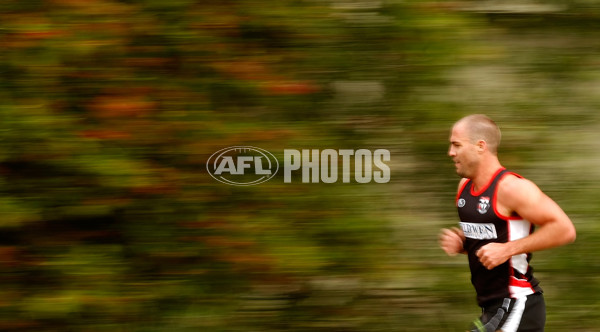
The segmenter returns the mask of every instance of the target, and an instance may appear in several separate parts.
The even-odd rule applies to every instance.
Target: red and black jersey
[[[467,180],[457,194],[456,202],[460,219],[460,225],[466,238],[463,248],[467,251],[471,273],[471,281],[475,288],[479,305],[483,305],[489,301],[507,297],[518,298],[542,291],[537,280],[532,276],[532,269],[529,264],[532,254],[523,254],[515,255],[506,262],[490,270],[483,266],[476,255],[477,250],[486,244],[493,242],[503,243],[526,237],[533,232],[533,225],[516,214],[505,216],[498,212],[496,204],[498,183],[503,176],[510,174],[521,177],[501,167],[494,175],[488,185],[476,192],[474,190],[472,181]]]

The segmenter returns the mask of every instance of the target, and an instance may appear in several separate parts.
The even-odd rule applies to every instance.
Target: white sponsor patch
[[[497,235],[495,225],[491,223],[477,223],[459,222],[460,225],[465,235],[465,237],[475,239],[481,240],[496,239]]]

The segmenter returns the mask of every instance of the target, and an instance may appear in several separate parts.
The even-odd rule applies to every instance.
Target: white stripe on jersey
[[[523,297],[534,294],[534,290],[530,287],[529,287],[509,286],[509,292],[511,297],[514,298],[518,298]]]
[[[522,219],[509,219],[509,234],[510,236],[509,241],[517,240],[525,237],[529,235],[531,224],[529,221]]]
[[[521,219],[516,220],[508,220],[509,234],[509,241],[517,240],[525,237],[529,235],[530,231],[531,224],[527,220]],[[528,269],[527,254],[520,254],[511,257],[510,262],[511,266],[516,270],[522,274],[526,273]]]

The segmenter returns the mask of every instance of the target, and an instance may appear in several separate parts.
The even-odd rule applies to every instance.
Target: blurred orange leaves
[[[240,60],[229,62],[216,62],[211,64],[213,68],[222,73],[240,80],[256,81],[260,90],[267,95],[302,95],[315,93],[321,91],[321,88],[316,84],[306,81],[289,79],[279,74],[275,74],[273,69],[268,66],[266,62],[247,60]]]
[[[80,131],[79,133],[81,137],[86,138],[106,139],[111,140],[117,140],[130,139],[131,137],[130,133],[121,131],[111,130],[105,130],[99,129],[97,130],[88,130]]]
[[[95,98],[89,103],[89,107],[93,115],[99,118],[115,118],[142,117],[148,115],[157,109],[157,104],[140,95],[134,95],[132,96],[126,95],[124,96],[100,96]]]

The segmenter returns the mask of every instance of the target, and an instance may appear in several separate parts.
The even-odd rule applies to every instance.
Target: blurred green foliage
[[[600,264],[594,255],[600,244],[595,220],[600,177],[597,112],[600,77],[598,22],[600,11],[592,2],[556,2],[552,5],[482,2],[283,0],[274,2],[206,0],[43,0],[1,2],[0,12],[0,331],[461,331],[477,314],[465,259],[445,257],[437,247],[438,229],[456,223],[453,199],[457,179],[446,155],[448,130],[454,121],[468,113],[488,113],[505,131],[500,155],[506,166],[534,180],[571,215],[580,233],[576,245],[536,254],[533,263],[548,297],[548,331],[596,330]],[[390,149],[392,180],[389,184],[284,184],[281,174],[269,182],[253,187],[233,187],[214,181],[204,169],[211,153],[232,145],[252,145],[267,149],[281,159],[283,148]]]

